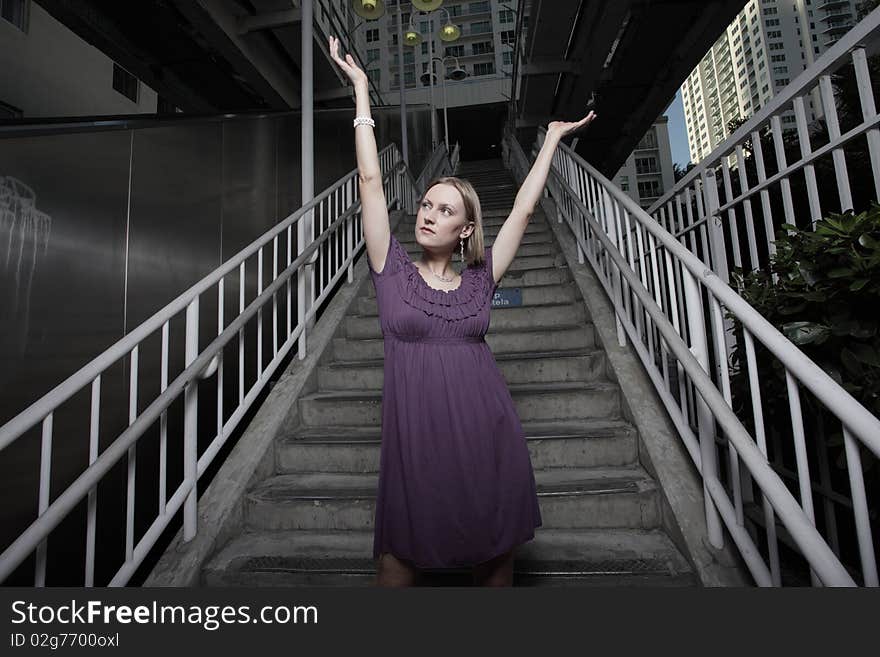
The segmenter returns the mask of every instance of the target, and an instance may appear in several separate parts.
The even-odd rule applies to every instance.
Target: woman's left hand
[[[590,111],[584,118],[579,121],[574,122],[554,121],[549,123],[547,130],[548,134],[552,134],[560,138],[564,137],[590,124],[597,116],[594,111]]]

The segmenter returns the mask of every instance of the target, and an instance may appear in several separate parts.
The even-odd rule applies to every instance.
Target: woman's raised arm
[[[571,122],[553,121],[548,126],[544,142],[536,159],[517,194],[510,214],[503,224],[492,245],[493,263],[493,277],[496,282],[501,279],[515,257],[528,223],[546,184],[555,151],[562,138],[590,124],[598,116],[591,110],[581,121]]]
[[[387,205],[382,182],[382,176],[373,127],[363,123],[354,127],[363,226],[368,258],[374,271],[383,271],[390,240],[390,229]],[[329,42],[331,56],[351,81],[355,92],[357,117],[371,118],[368,77],[357,65],[349,53],[344,60],[339,56],[339,39],[331,36]]]

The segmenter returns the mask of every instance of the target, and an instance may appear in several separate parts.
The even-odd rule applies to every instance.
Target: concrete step
[[[570,270],[566,267],[543,267],[545,268],[513,270],[509,268],[502,278],[499,287],[504,288],[512,287],[549,286],[571,283],[572,277]],[[363,286],[360,293],[360,297],[370,297],[375,298],[375,287],[371,281]],[[579,298],[576,293],[575,298]]]
[[[532,351],[535,344],[539,344],[546,348],[558,350],[587,349],[595,347],[595,329],[591,323],[572,325],[560,325],[553,328],[502,330],[492,326],[486,336],[486,341],[496,358],[505,353],[526,353]],[[379,335],[369,338],[350,339],[343,337],[333,338],[333,359],[348,361],[377,359],[384,357],[384,339]]]
[[[649,529],[658,527],[660,520],[660,503],[655,482],[639,465],[613,468],[559,468],[534,470],[543,526],[549,529],[570,528],[628,528]],[[368,530],[374,527],[378,473],[311,473],[276,475],[263,481],[247,493],[244,500],[243,517],[246,528],[275,531],[301,529],[314,530]]]
[[[543,306],[538,310],[532,307],[498,307],[491,310],[490,331],[530,328],[552,328],[556,326],[583,324],[589,319],[585,304],[580,302],[565,304],[555,304]],[[342,329],[346,337],[353,339],[365,339],[381,337],[381,328],[378,316],[347,315],[344,319]]]
[[[573,467],[578,468],[620,466],[637,463],[637,433],[631,425],[621,420],[590,419],[581,421],[522,422],[533,468]],[[327,472],[362,473],[379,471],[381,432],[380,427],[338,427],[332,426],[304,427],[276,441],[276,468],[279,474],[292,473]]]
[[[572,383],[512,384],[508,386],[520,421],[564,419],[615,418],[620,416],[619,388],[614,384],[604,382]],[[375,390],[317,392],[298,398],[300,417],[304,424],[312,426],[342,425],[349,426],[381,426],[382,390]]]
[[[522,306],[533,308],[537,306],[567,304],[577,302],[583,303],[576,286],[572,283],[535,286],[521,287]],[[349,314],[365,316],[378,316],[378,307],[375,294],[367,296],[362,294],[352,305]],[[501,285],[498,289],[518,287],[517,286]],[[509,310],[511,307],[497,306],[498,310]]]
[[[547,529],[537,528],[534,539],[516,547],[514,565],[514,586],[699,586],[686,560],[662,531],[630,529]],[[203,569],[201,586],[370,586],[375,582],[376,561],[372,559],[373,531],[295,531],[247,532],[231,540]],[[472,584],[470,568],[425,570],[419,573],[419,586],[467,586]]]
[[[496,361],[505,379],[509,384],[532,383],[550,383],[566,381],[592,382],[605,379],[605,367],[604,352],[599,350],[588,351],[577,350],[573,351],[548,351],[496,356]],[[338,390],[382,389],[384,377],[384,358],[366,360],[337,361],[318,367],[318,388],[325,391]]]

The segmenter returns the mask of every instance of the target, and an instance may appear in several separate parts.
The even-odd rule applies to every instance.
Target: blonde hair
[[[464,255],[467,265],[481,265],[485,256],[481,206],[478,195],[471,183],[464,179],[452,176],[442,176],[429,181],[421,200],[423,201],[429,190],[434,186],[440,184],[448,184],[457,189],[463,200],[466,223],[472,222],[476,225],[470,236],[465,241]]]

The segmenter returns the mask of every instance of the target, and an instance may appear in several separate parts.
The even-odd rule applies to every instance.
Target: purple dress
[[[534,475],[524,433],[506,382],[484,337],[489,327],[491,300],[497,286],[492,278],[492,247],[486,247],[484,262],[462,270],[460,287],[448,292],[430,287],[393,233],[383,271],[377,274],[367,260],[377,297],[379,318],[384,340],[384,371],[380,465],[374,529],[373,559],[386,551],[421,568],[459,568],[485,562],[533,538],[542,522]]]

